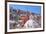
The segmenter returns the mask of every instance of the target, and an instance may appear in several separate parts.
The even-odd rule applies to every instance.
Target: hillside
[[[19,22],[20,17],[23,16],[29,16],[29,19],[33,19],[35,21],[39,24],[41,25],[41,16],[37,14],[31,12],[18,9],[13,10],[15,9],[10,9],[10,23],[12,21],[16,21],[14,23],[14,27],[18,28],[17,27],[17,24],[21,24]],[[23,19],[25,19],[24,17]],[[22,18],[21,17],[21,19],[22,19]],[[12,28],[13,28],[13,27],[12,26]]]

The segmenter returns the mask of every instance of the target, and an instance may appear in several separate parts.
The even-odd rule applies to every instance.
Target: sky
[[[29,5],[31,6],[27,5],[19,5],[11,4],[8,6],[13,8],[11,9],[18,9],[31,12],[38,14],[41,14],[41,6],[33,6]]]

